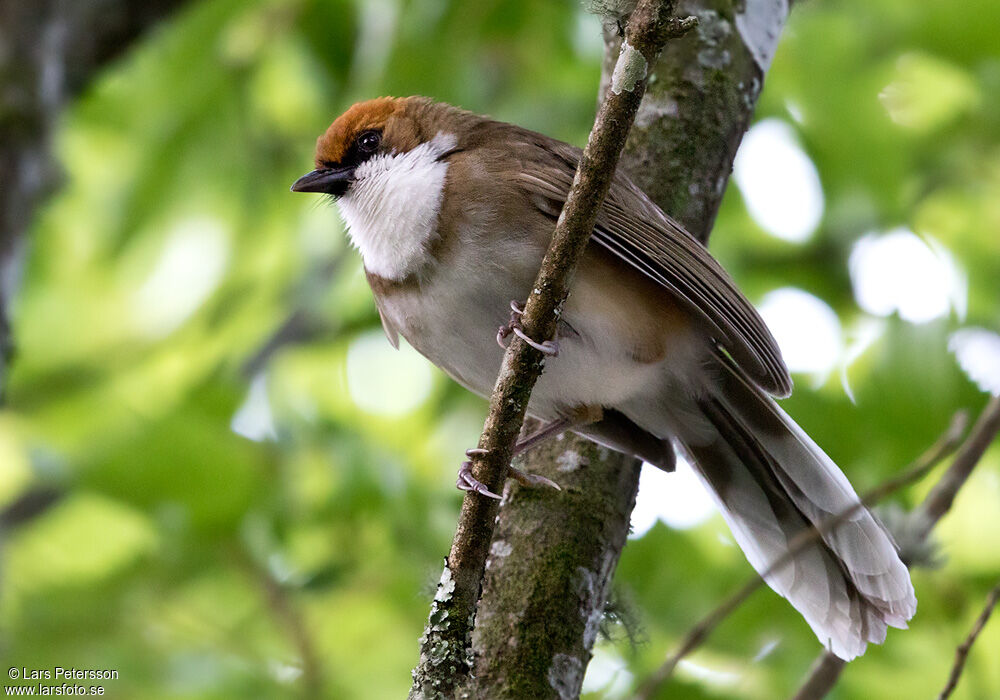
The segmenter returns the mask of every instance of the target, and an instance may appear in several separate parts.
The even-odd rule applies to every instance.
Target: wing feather
[[[758,313],[719,264],[699,242],[665,214],[637,187],[623,175],[617,174],[598,217],[592,241],[656,282],[694,311],[706,331],[737,363],[748,377],[763,389],[778,397],[790,395],[792,383],[776,342]],[[511,173],[538,209],[553,218],[557,217],[568,194],[580,153],[579,149],[541,137],[536,143],[547,148],[556,160],[521,162]]]

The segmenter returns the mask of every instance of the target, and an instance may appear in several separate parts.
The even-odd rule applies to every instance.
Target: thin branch
[[[957,413],[947,431],[922,455],[909,467],[900,474],[887,480],[867,493],[853,506],[800,533],[790,541],[788,550],[712,611],[689,631],[678,648],[642,685],[636,695],[636,700],[649,700],[671,676],[680,660],[699,647],[722,621],[740,606],[765,583],[765,579],[789,563],[800,553],[860,510],[871,505],[901,488],[922,478],[959,445],[967,423],[965,413]]]
[[[957,494],[989,446],[1000,432],[1000,397],[991,397],[972,430],[969,438],[963,445],[951,466],[930,492],[919,508],[925,517],[925,537],[950,509]]]
[[[1000,582],[989,593],[985,607],[976,621],[964,642],[957,648],[953,667],[946,685],[938,697],[938,700],[945,700],[950,697],[956,687],[964,670],[970,650],[989,619],[1000,598]]]
[[[639,478],[639,462],[618,452],[596,451],[589,440],[571,433],[563,436],[560,452],[543,449],[527,453],[522,469],[558,479],[563,490],[558,496],[515,487],[507,490],[499,512],[473,629],[474,678],[465,690],[472,697],[541,697],[578,695],[594,642],[592,621],[601,615],[626,536]],[[649,83],[635,119],[642,129],[632,129],[618,166],[647,196],[705,242],[731,171],[736,148],[751,119],[760,91],[764,71],[739,33],[730,31],[732,19],[713,11],[712,0],[688,0],[683,9],[699,19],[698,31],[667,44],[652,69],[657,78]],[[609,89],[623,40],[615,23],[605,23],[601,84],[595,107],[600,105]],[[759,22],[763,17],[774,30],[767,41],[777,44],[780,19],[787,13],[778,5],[745,7],[745,15]],[[578,596],[581,571],[591,571],[586,595]],[[717,60],[727,63],[725,72],[711,68]]]
[[[263,591],[269,608],[277,623],[285,629],[289,639],[296,649],[301,665],[302,695],[307,698],[323,697],[325,693],[323,674],[319,656],[303,617],[289,594],[287,587],[277,580],[268,568],[254,560],[251,555],[240,554],[239,561],[260,585]]]
[[[626,47],[619,56],[615,81],[600,108],[565,203],[522,317],[523,331],[530,337],[541,340],[555,336],[559,311],[568,294],[573,273],[589,239],[601,205],[608,189],[646,86],[649,65],[654,64],[665,41],[672,36],[679,36],[695,25],[693,18],[681,21],[672,17],[674,0],[641,0],[625,27]],[[415,670],[411,698],[453,697],[455,688],[466,680],[471,669],[470,635],[498,507],[495,500],[470,491],[464,499],[457,529],[421,643],[420,662]],[[505,354],[478,447],[486,452],[472,459],[472,474],[494,492],[501,490],[510,462],[512,450],[522,425],[532,389],[542,371],[543,354],[515,336]]]
[[[990,444],[1000,432],[1000,399],[993,397],[987,404],[977,420],[969,436],[962,445],[951,465],[938,481],[924,500],[913,512],[916,521],[921,527],[916,539],[926,541],[934,527],[951,508],[958,493]],[[823,661],[828,656],[828,652],[823,652],[793,700],[822,700],[835,685],[846,662],[835,657],[824,665]],[[836,674],[831,674],[830,669],[835,665],[840,666]]]
[[[0,535],[15,530],[45,513],[52,507],[60,502],[66,494],[64,490],[49,486],[38,486],[24,493],[0,511]]]
[[[817,657],[806,681],[795,695],[793,700],[811,700],[824,697],[837,682],[846,664],[844,660],[826,649]]]

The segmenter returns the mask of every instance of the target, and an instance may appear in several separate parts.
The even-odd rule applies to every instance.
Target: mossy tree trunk
[[[498,517],[474,632],[475,676],[469,698],[577,698],[626,536],[638,486],[639,462],[601,448],[570,434],[526,455],[521,467],[560,482],[564,492],[556,494],[509,485]],[[685,37],[669,42],[654,70],[620,165],[657,203],[703,241],[707,241],[741,139],[748,126],[788,10],[786,0],[688,0],[677,4],[676,16],[696,15],[700,25]],[[606,27],[602,91],[606,89],[621,45],[615,26]]]
[[[118,57],[155,23],[183,4],[186,0],[0,0],[0,201],[0,402],[2,406],[10,363],[16,347],[10,322],[10,306],[20,284],[28,232],[35,210],[59,184],[60,172],[50,152],[57,121],[65,105],[84,89],[104,65]],[[10,530],[38,516],[61,498],[61,491],[40,486],[25,493],[0,512],[0,530]]]
[[[58,185],[59,173],[50,153],[55,123],[65,104],[81,91],[101,67],[123,53],[143,32],[181,4],[185,0],[0,0],[0,179],[0,298],[0,396],[6,384],[7,366],[14,347],[9,324],[9,306],[19,284],[27,230],[37,205]]]

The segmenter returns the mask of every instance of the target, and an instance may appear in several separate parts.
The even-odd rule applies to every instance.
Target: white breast
[[[348,229],[350,237],[361,253],[366,269],[371,273],[390,280],[400,280],[416,270],[426,259],[429,244],[437,229],[444,184],[448,163],[438,159],[444,153],[453,148],[456,142],[454,135],[439,133],[435,138],[405,153],[375,156],[358,167],[354,175],[355,179],[347,193],[338,200],[339,209]]]

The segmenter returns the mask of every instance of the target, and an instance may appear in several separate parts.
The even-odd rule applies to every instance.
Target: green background
[[[104,683],[111,698],[391,698],[405,695],[425,617],[461,502],[453,480],[462,452],[477,439],[486,407],[408,349],[396,354],[384,340],[360,266],[333,207],[287,189],[311,164],[314,139],[350,103],[378,95],[426,94],[582,145],[593,119],[602,46],[599,21],[568,0],[211,0],[191,3],[103,73],[65,115],[55,144],[66,182],[36,217],[13,325],[18,351],[0,423],[0,507],[30,488],[48,484],[68,493],[55,507],[0,541],[0,654],[5,666],[114,668],[121,678]],[[847,262],[853,245],[864,233],[905,226],[946,246],[968,281],[968,312],[914,325],[893,316],[877,320],[878,337],[845,369],[857,403],[852,404],[836,371],[821,381],[798,375],[796,394],[782,404],[845,470],[860,491],[896,472],[933,442],[959,407],[977,411],[987,399],[961,371],[946,342],[956,328],[1000,323],[1000,2],[973,0],[955,4],[886,0],[796,2],[756,113],[787,121],[818,170],[827,207],[818,232],[804,245],[778,241],[753,223],[734,184],[727,192],[710,247],[755,302],[773,289],[795,285],[833,307],[848,335],[872,321],[854,300]],[[913,574],[921,606],[910,628],[848,667],[833,698],[932,698],[944,684],[952,657],[1000,573],[1000,448],[992,448],[938,531],[945,565]],[[690,530],[658,524],[626,547],[615,586],[631,629],[615,623],[597,651],[604,674],[588,682],[594,697],[622,697],[661,660],[691,625],[751,573],[718,516]],[[820,648],[804,622],[778,596],[763,590],[726,622],[661,695],[665,698],[775,698],[790,695]],[[1000,698],[1000,623],[993,622],[974,650],[956,698]],[[897,496],[904,505],[916,504],[934,477]],[[879,97],[888,84],[900,86],[899,105]]]

